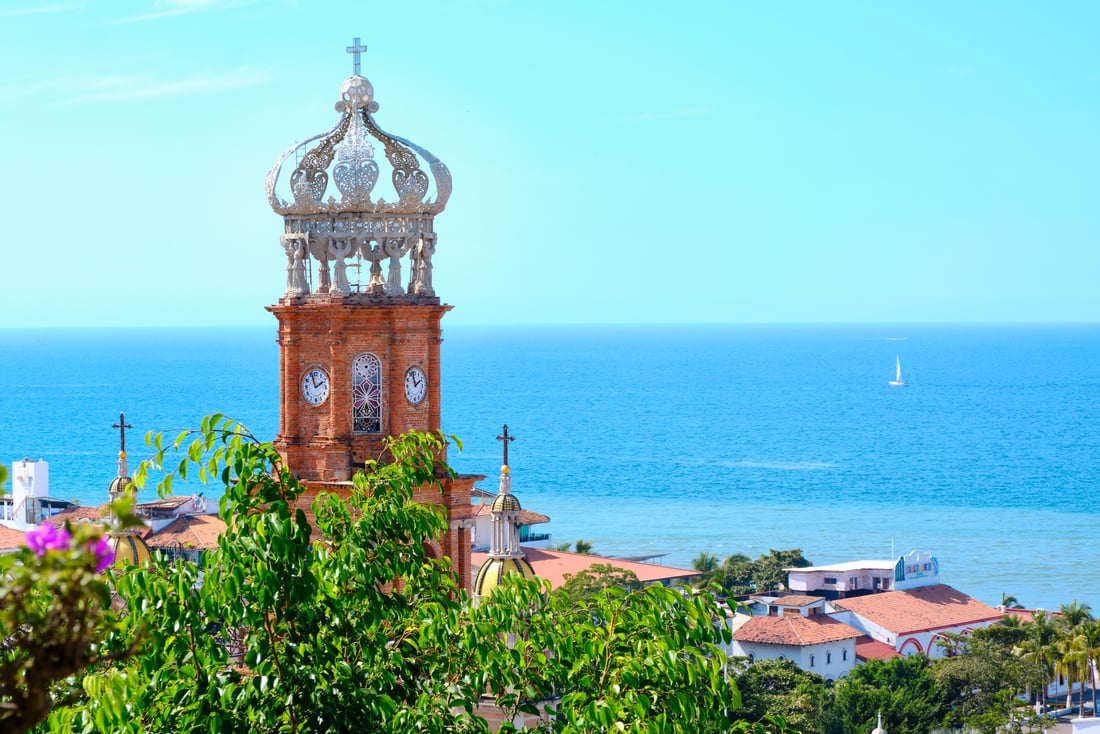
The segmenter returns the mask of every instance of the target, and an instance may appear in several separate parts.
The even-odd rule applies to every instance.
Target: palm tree
[[[592,548],[592,543],[579,538],[574,544],[574,552],[578,554],[588,555],[591,554]]]
[[[710,574],[719,567],[719,558],[714,554],[703,551],[692,561],[692,566],[694,570],[699,571],[706,574]]]
[[[1080,681],[1080,692],[1079,699],[1082,705],[1082,714],[1085,690],[1085,683],[1088,670],[1088,655],[1082,634],[1068,634],[1059,641],[1060,658],[1057,663],[1057,669],[1059,673],[1065,675],[1068,683],[1067,708],[1072,708],[1073,685],[1075,681]]]
[[[1002,593],[1002,598],[1000,606],[1005,609],[1016,609],[1023,608],[1015,596],[1006,593]]]
[[[1098,665],[1100,661],[1100,624],[1095,620],[1089,620],[1081,626],[1080,638],[1083,651],[1086,655],[1089,683],[1092,690],[1092,709],[1093,717],[1097,716],[1097,694],[1096,685]],[[1085,692],[1082,691],[1082,699]]]
[[[1071,603],[1061,605],[1060,609],[1062,622],[1066,629],[1072,632],[1077,630],[1082,624],[1093,619],[1091,612],[1091,608],[1088,603],[1080,604],[1075,600]]]
[[[1013,650],[1021,658],[1038,666],[1042,677],[1038,693],[1041,715],[1045,716],[1047,707],[1046,695],[1049,684],[1056,676],[1057,647],[1058,629],[1045,612],[1037,611],[1027,625],[1029,637]]]
[[[1085,651],[1086,643],[1079,639],[1083,626],[1093,619],[1090,605],[1086,603],[1079,603],[1075,599],[1072,603],[1059,606],[1061,615],[1059,621],[1063,636],[1059,644],[1059,651],[1063,659],[1062,671],[1072,670],[1077,676],[1081,683],[1080,695],[1083,702],[1088,664],[1088,655]],[[1067,708],[1072,705],[1072,697],[1073,679],[1067,677],[1069,684],[1069,692],[1067,696]]]

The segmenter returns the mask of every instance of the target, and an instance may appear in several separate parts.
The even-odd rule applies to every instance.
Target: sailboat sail
[[[906,386],[907,383],[902,380],[901,370],[900,363],[900,356],[896,356],[896,375],[895,380],[889,382],[889,385],[894,386]]]

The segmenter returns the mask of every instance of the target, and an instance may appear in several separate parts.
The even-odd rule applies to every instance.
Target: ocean
[[[917,547],[939,558],[942,581],[993,605],[1009,593],[1029,607],[1055,608],[1076,599],[1099,609],[1097,467],[1100,450],[1100,326],[845,325],[841,326],[448,326],[445,319],[441,377],[443,429],[464,444],[449,456],[458,472],[487,475],[479,486],[495,492],[501,459],[499,436],[503,423],[517,439],[509,448],[514,492],[526,508],[548,515],[555,543],[588,540],[598,554],[624,556],[662,554],[661,563],[687,568],[699,553],[758,555],[775,549],[800,548],[814,564],[895,557]],[[8,386],[0,403],[0,462],[42,458],[49,462],[51,495],[99,505],[117,468],[119,412],[134,426],[126,438],[132,463],[147,455],[142,439],[148,430],[174,432],[197,426],[201,416],[218,411],[238,419],[264,440],[274,437],[278,423],[277,350],[274,321],[269,328],[162,330],[0,330],[0,379]],[[889,387],[899,359],[908,387]]]

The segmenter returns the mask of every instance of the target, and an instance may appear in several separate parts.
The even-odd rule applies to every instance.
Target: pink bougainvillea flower
[[[96,572],[101,573],[111,566],[114,560],[114,552],[107,537],[103,536],[96,540],[88,542],[87,549],[96,557]]]
[[[37,555],[42,556],[49,550],[68,550],[71,543],[71,536],[65,528],[58,528],[47,523],[43,523],[27,534],[26,539],[27,546]]]

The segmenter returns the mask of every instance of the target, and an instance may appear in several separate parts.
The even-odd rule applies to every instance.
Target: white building
[[[746,658],[750,662],[768,659],[791,659],[803,670],[820,675],[827,680],[834,681],[848,673],[856,664],[855,640],[862,636],[861,632],[843,623],[824,615],[805,616],[790,613],[776,616],[738,615],[732,620],[733,640],[729,651],[731,655]]]
[[[785,569],[788,574],[788,588],[795,592],[813,594],[831,599],[840,599],[862,594],[908,589],[939,584],[939,562],[930,552],[914,550],[894,560],[862,560],[829,565]]]

